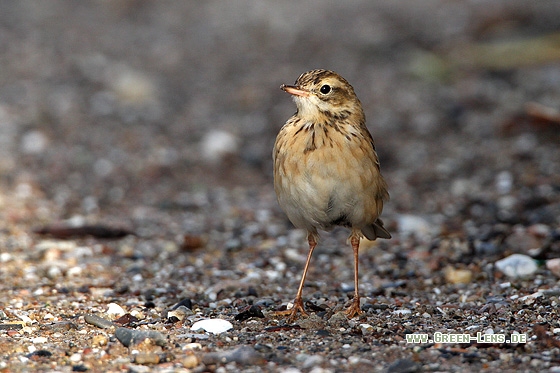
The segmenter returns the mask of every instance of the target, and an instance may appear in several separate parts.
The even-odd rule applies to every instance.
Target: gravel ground
[[[84,1],[3,1],[0,20],[0,371],[261,372],[378,372],[541,371],[560,372],[560,59],[560,7],[556,1],[489,0],[462,2],[447,0],[362,1],[333,3],[318,1],[165,1],[126,0]],[[352,254],[344,228],[323,234],[313,258],[304,293],[310,315],[291,324],[273,314],[293,301],[307,252],[304,232],[294,230],[278,207],[272,186],[271,151],[277,130],[296,109],[291,99],[277,88],[312,67],[333,69],[351,81],[365,109],[392,197],[382,215],[394,239],[363,243],[360,255],[360,287],[363,315],[349,321],[341,312],[353,294]]]

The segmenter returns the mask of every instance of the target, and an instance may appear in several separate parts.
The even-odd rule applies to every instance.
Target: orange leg
[[[346,316],[349,318],[351,318],[362,313],[360,306],[359,284],[358,275],[358,269],[359,263],[358,257],[359,251],[360,233],[353,230],[350,237],[350,241],[352,246],[354,257],[354,285],[355,289],[354,296],[352,303],[349,307],[345,312]]]
[[[312,254],[317,244],[317,234],[312,232],[308,232],[308,236],[309,250],[306,262],[301,280],[296,295],[293,306],[290,310],[276,312],[277,315],[289,315],[288,322],[293,322],[297,318],[297,314],[300,313],[305,316],[309,315],[305,312],[304,308],[302,296],[303,288],[305,280],[309,266]]]

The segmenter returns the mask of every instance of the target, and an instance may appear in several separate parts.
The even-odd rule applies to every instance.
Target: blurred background
[[[209,190],[219,190],[226,194],[239,190],[280,216],[272,188],[271,150],[278,129],[296,109],[291,99],[278,88],[283,83],[293,83],[302,72],[318,67],[337,71],[353,85],[363,104],[392,196],[385,213],[393,228],[445,232],[468,229],[467,221],[478,227],[488,222],[557,225],[560,212],[560,3],[556,0],[502,0],[300,1],[183,1],[107,0],[88,1],[52,0],[1,1],[0,29],[0,207],[5,218],[23,222],[50,221],[72,217],[131,216],[130,209],[139,206],[187,209],[207,203]]]

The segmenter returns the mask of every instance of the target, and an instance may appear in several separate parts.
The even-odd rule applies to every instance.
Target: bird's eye
[[[321,85],[320,92],[323,94],[327,94],[331,91],[331,87],[328,85],[323,85],[322,87]]]

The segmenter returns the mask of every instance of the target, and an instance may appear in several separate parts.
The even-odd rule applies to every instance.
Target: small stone
[[[23,321],[19,322],[12,322],[0,324],[0,330],[20,330],[24,327],[25,323],[26,322]]]
[[[344,312],[336,312],[329,318],[328,323],[330,325],[334,327],[340,326],[346,324],[348,320]]]
[[[66,332],[70,330],[74,330],[78,329],[77,325],[69,321],[60,321],[62,322],[57,322],[47,325],[44,326],[45,329],[54,332]]]
[[[392,312],[395,315],[408,315],[412,313],[413,312],[409,309],[399,309]]]
[[[422,236],[432,233],[434,230],[434,226],[424,218],[420,216],[413,215],[407,214],[402,214],[397,217],[398,228],[400,233],[403,235],[412,235],[414,234]]]
[[[495,184],[497,192],[501,194],[506,194],[510,192],[512,188],[513,184],[513,175],[508,171],[502,171],[496,175]]]
[[[141,352],[139,353],[134,355],[134,362],[137,364],[146,365],[153,364],[157,364],[160,362],[160,358],[158,354],[152,353]]]
[[[110,328],[114,326],[116,326],[111,321],[95,315],[91,314],[86,314],[84,317],[85,322],[103,329]]]
[[[371,335],[373,332],[374,331],[374,327],[372,325],[363,323],[359,325],[360,329],[361,329],[362,335]]]
[[[197,356],[193,354],[190,354],[186,356],[181,360],[181,364],[184,366],[182,367],[189,369],[194,368],[200,364],[200,360]]]
[[[115,303],[109,303],[108,306],[106,313],[110,315],[122,316],[127,313],[126,312],[121,306]]]
[[[202,345],[200,343],[192,342],[194,343],[189,343],[184,346],[183,345],[183,350],[198,350],[202,349]]]
[[[21,142],[21,149],[22,153],[27,154],[39,154],[43,152],[47,147],[49,142],[47,136],[42,132],[38,130],[27,131],[22,137]]]
[[[219,334],[227,331],[233,328],[233,325],[229,321],[221,319],[206,319],[194,323],[191,327],[191,330],[195,331],[203,330],[207,332],[215,334]]]
[[[88,367],[82,364],[78,364],[73,366],[72,369],[73,372],[86,372],[90,369]]]
[[[172,310],[174,310],[182,306],[187,308],[192,311],[193,307],[191,299],[187,298],[186,298],[175,304],[172,308]]]
[[[262,312],[260,307],[255,305],[252,305],[246,309],[235,316],[235,320],[238,321],[243,321],[247,320],[251,318],[263,318],[265,317],[263,313]]]
[[[467,284],[471,282],[472,278],[472,272],[467,269],[457,269],[450,266],[447,266],[444,271],[445,275],[445,278],[448,283],[455,284]]]
[[[43,344],[48,342],[48,339],[45,337],[37,337],[35,338],[34,338],[30,341],[34,344]]]
[[[115,337],[126,347],[138,344],[142,342],[147,339],[149,339],[153,341],[155,345],[160,346],[164,346],[166,343],[166,339],[164,335],[156,331],[139,331],[122,327],[115,330]]]
[[[179,307],[175,309],[170,311],[167,313],[167,317],[170,321],[175,322],[184,320],[187,316],[192,315],[193,313],[190,309],[184,306],[179,306]]]
[[[312,314],[307,317],[299,320],[298,319],[297,325],[304,329],[317,330],[321,329],[325,327],[325,321],[321,318],[315,314]]]
[[[102,335],[95,335],[92,339],[92,345],[95,346],[106,346],[108,342],[108,338],[106,336]]]
[[[405,359],[400,359],[390,364],[386,371],[388,373],[412,373],[421,371],[421,366],[417,363],[410,359],[403,358]]]
[[[309,369],[316,366],[320,365],[324,360],[323,356],[317,355],[311,355],[306,358],[303,362],[302,367],[305,369]]]
[[[259,353],[251,346],[242,346],[233,350],[229,350],[209,353],[205,354],[202,358],[202,362],[207,365],[214,364],[224,364],[232,362],[235,362],[241,365],[257,365],[265,363],[264,357]]]
[[[560,277],[560,258],[555,258],[546,261],[546,268],[552,272],[555,276]]]
[[[214,164],[220,163],[227,158],[238,153],[239,149],[239,139],[229,132],[222,130],[211,130],[205,135],[200,144],[201,153],[205,161]]]
[[[502,272],[509,277],[514,278],[518,278],[525,277],[529,276],[533,274],[537,271],[537,265],[535,261],[530,257],[526,255],[520,254],[513,254],[506,258],[499,260],[495,263],[496,268]]]

